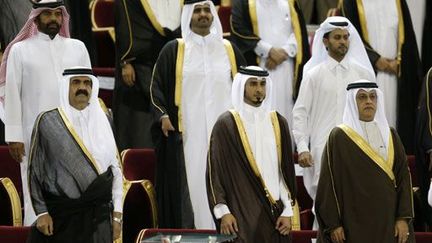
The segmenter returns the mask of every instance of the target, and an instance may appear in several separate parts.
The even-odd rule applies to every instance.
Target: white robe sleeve
[[[311,82],[311,78],[308,76],[304,77],[301,85],[298,97],[293,109],[293,134],[297,147],[297,151],[300,155],[300,153],[309,151],[308,145],[309,143],[309,129],[308,122],[309,122],[312,105],[313,95],[313,88]]]
[[[282,47],[288,55],[288,56],[292,58],[296,56],[297,52],[297,48],[298,48],[297,42],[295,38],[295,34],[293,33],[291,33],[289,38],[288,40]]]
[[[428,202],[431,207],[432,205],[432,180],[430,186],[428,193]]]
[[[23,134],[22,117],[21,90],[23,69],[22,64],[22,57],[20,54],[19,49],[13,46],[10,51],[7,63],[6,77],[5,92],[5,142],[24,142]]]
[[[119,212],[122,213],[123,211],[123,177],[122,172],[119,165],[119,161],[117,157],[112,161],[111,166],[113,176],[112,197],[114,209],[115,212]]]
[[[283,203],[285,208],[280,216],[286,217],[290,217],[293,216],[293,210],[291,204],[291,200],[289,197],[288,189],[283,181],[283,179],[281,179],[280,182],[280,198]]]

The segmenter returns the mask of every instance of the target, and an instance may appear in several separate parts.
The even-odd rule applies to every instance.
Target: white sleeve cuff
[[[229,214],[231,213],[228,207],[226,206],[228,205],[222,204],[218,204],[214,207],[213,211],[216,218],[217,219],[219,219],[223,217],[224,215]]]
[[[24,142],[23,135],[23,129],[21,125],[5,125],[5,141],[8,142]]]
[[[267,58],[269,54],[270,50],[272,47],[269,43],[265,42],[262,40],[260,40],[257,44],[257,45],[254,50],[254,51],[259,57],[263,58]]]
[[[297,52],[297,45],[295,44],[287,44],[289,45],[285,45],[282,47],[288,55],[288,56],[292,58],[296,56]]]
[[[43,212],[45,213],[41,213],[36,216],[36,218],[40,218],[38,217],[48,214],[48,212]]]
[[[292,217],[293,215],[293,210],[291,204],[292,203],[288,203],[288,205],[284,205],[285,207],[281,215],[279,216],[288,217]],[[291,201],[290,199],[289,202]]]
[[[307,143],[302,141],[303,142],[299,142],[297,145],[297,150],[298,154],[301,154],[303,152],[309,152],[308,144]]]

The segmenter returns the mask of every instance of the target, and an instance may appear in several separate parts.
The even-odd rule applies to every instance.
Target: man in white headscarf
[[[374,73],[359,35],[351,23],[345,17],[329,17],[321,24],[314,37],[311,59],[305,65],[303,78],[298,98],[293,109],[293,135],[296,143],[299,156],[299,165],[304,167],[303,174],[304,184],[309,195],[314,200],[320,171],[320,161],[323,148],[331,129],[342,122],[342,116],[345,104],[345,89],[348,83],[361,79],[374,80]]]
[[[27,185],[27,156],[29,152],[30,137],[35,119],[40,112],[52,109],[59,105],[58,83],[62,78],[62,72],[66,67],[77,66],[91,67],[89,56],[85,46],[81,41],[69,38],[69,16],[62,1],[50,0],[43,0],[34,4],[28,20],[17,36],[6,48],[0,68],[0,100],[4,106],[5,139],[9,144],[9,150],[11,155],[17,162],[21,162],[21,170],[24,200],[24,225],[30,225],[36,219],[30,203]],[[1,110],[0,115],[3,119]]]
[[[160,54],[155,66],[150,89],[150,93],[155,115],[156,122],[153,131],[158,160],[156,172],[156,187],[160,227],[175,228],[214,228],[213,222],[208,205],[205,188],[205,168],[209,137],[214,124],[219,115],[231,107],[230,97],[232,80],[237,71],[237,67],[246,63],[239,50],[228,41],[224,40],[222,36],[222,28],[215,7],[211,1],[203,0],[186,0],[182,13],[181,26],[183,39],[174,40],[166,44]]]
[[[234,108],[222,114],[213,128],[208,155],[207,171],[206,175],[208,200],[219,232],[223,234],[237,234],[236,242],[290,242],[291,220],[293,213],[292,205],[295,199],[296,191],[294,165],[292,159],[291,140],[287,120],[277,112],[271,110],[271,93],[272,83],[267,71],[257,66],[250,66],[245,68],[241,68],[234,80],[232,92],[232,100]]]
[[[409,226],[414,216],[411,180],[404,148],[402,143],[396,131],[388,125],[384,109],[384,98],[376,83],[365,80],[359,80],[348,85],[346,97],[346,104],[343,117],[343,123],[332,130],[323,153],[321,172],[315,203],[315,211],[320,227],[319,242],[332,242],[337,243],[348,242],[357,243],[369,242],[374,243],[389,242],[414,242],[413,228]]]
[[[29,180],[32,203],[38,218],[31,234],[31,242],[47,242],[42,239],[57,242],[111,242],[120,236],[122,220],[122,174],[116,145],[108,119],[100,105],[98,98],[99,82],[90,69],[78,67],[64,70],[64,78],[60,86],[60,107],[43,113],[36,120],[32,135],[31,148],[29,156]]]

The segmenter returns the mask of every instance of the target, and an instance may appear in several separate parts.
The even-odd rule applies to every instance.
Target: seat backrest
[[[28,235],[29,235],[31,228],[32,227],[24,227],[4,226],[0,226],[0,242],[5,243],[26,243]]]
[[[216,230],[204,229],[165,229],[149,228],[145,228],[147,229],[142,229],[137,236],[136,241],[134,242],[139,243],[144,239],[148,238],[157,234],[182,234],[186,233],[191,234],[195,233],[198,234],[216,234],[217,232]]]
[[[153,149],[127,149],[121,153],[123,168],[123,172],[126,179],[131,181],[144,179],[148,180],[154,184],[155,180],[155,173],[156,157],[155,153]]]
[[[19,163],[18,163],[14,160],[12,158],[9,153],[9,150],[7,146],[0,146],[0,178],[5,177],[9,178],[13,183],[17,191],[20,198],[21,204],[23,203],[22,198],[23,198],[22,189],[21,172]]]
[[[303,180],[303,176],[296,176],[297,188],[297,200],[299,204],[300,210],[301,211],[307,209],[311,209],[313,205],[313,201],[307,192],[306,188],[305,188]]]
[[[114,26],[114,0],[94,0],[91,4],[90,6],[91,10],[91,17],[93,28],[115,27]]]
[[[230,33],[231,29],[230,23],[231,13],[231,6],[220,6],[218,9],[218,14],[222,27],[224,33]]]
[[[7,178],[0,178],[0,225],[22,226],[22,210],[19,196],[15,187],[13,183],[10,179],[6,177]]]
[[[292,231],[292,242],[299,243],[310,243],[312,242],[311,239],[316,239],[317,235],[317,231],[309,230],[302,230],[300,231]]]
[[[432,241],[432,232],[415,232],[415,237],[416,243],[431,243]]]
[[[157,216],[156,195],[152,183],[148,180],[140,180],[131,182],[127,181],[125,182],[126,194],[124,198],[123,213],[123,242],[133,242],[141,229],[146,228],[153,228],[157,227]]]

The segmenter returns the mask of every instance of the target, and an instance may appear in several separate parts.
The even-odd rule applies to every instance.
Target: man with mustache
[[[183,8],[181,22],[182,38],[168,42],[161,51],[155,66],[150,89],[150,93],[155,115],[155,123],[152,130],[158,159],[156,171],[156,190],[158,203],[159,221],[159,226],[165,228],[214,228],[213,222],[206,197],[205,176],[206,157],[211,130],[219,115],[231,107],[230,95],[233,76],[236,74],[238,66],[245,64],[244,58],[236,47],[222,37],[222,27],[214,6],[212,2],[207,0],[186,0]]]
[[[29,242],[112,242],[120,236],[122,225],[122,204],[123,190],[122,175],[119,158],[112,130],[107,117],[100,105],[98,98],[99,83],[90,68],[75,67],[64,70],[64,77],[60,85],[60,106],[55,109],[41,113],[36,120],[32,135],[31,146],[29,157],[29,179],[32,202],[35,211],[39,216],[32,230]]]
[[[58,106],[59,100],[58,84],[65,67],[76,66],[82,66],[91,67],[89,56],[84,44],[80,41],[69,38],[69,16],[62,1],[44,0],[34,4],[28,20],[17,36],[6,48],[0,68],[0,99],[4,107],[5,139],[9,144],[9,150],[12,157],[20,163],[24,198],[24,225],[31,225],[36,218],[32,209],[27,186],[27,156],[29,152],[30,136],[35,119],[40,112],[52,109]]]
[[[341,243],[345,242],[356,243],[368,242],[372,243],[415,242],[413,229],[411,224],[414,216],[411,179],[404,147],[396,131],[388,125],[384,109],[384,98],[376,83],[366,80],[359,80],[351,83],[347,86],[346,101],[342,124],[332,129],[323,152],[321,172],[316,196],[315,209],[320,228],[318,242],[325,243]]]
[[[349,20],[343,17],[329,17],[320,26],[315,34],[313,42],[312,57],[305,65],[303,79],[298,97],[293,110],[293,133],[297,147],[299,164],[303,168],[303,178],[306,189],[311,198],[315,199],[316,190],[321,166],[321,155],[328,135],[333,127],[342,122],[342,116],[345,104],[345,88],[348,83],[362,78],[374,81],[374,73],[358,33]]]
[[[289,235],[292,226],[293,204],[295,200],[296,190],[294,165],[292,159],[291,140],[288,123],[285,118],[271,108],[271,97],[272,81],[267,71],[256,66],[241,67],[233,82],[232,99],[234,109],[227,111],[220,116],[212,131],[208,155],[206,179],[208,200],[219,232],[223,234],[237,234],[236,242],[254,242],[271,243],[292,242]]]

